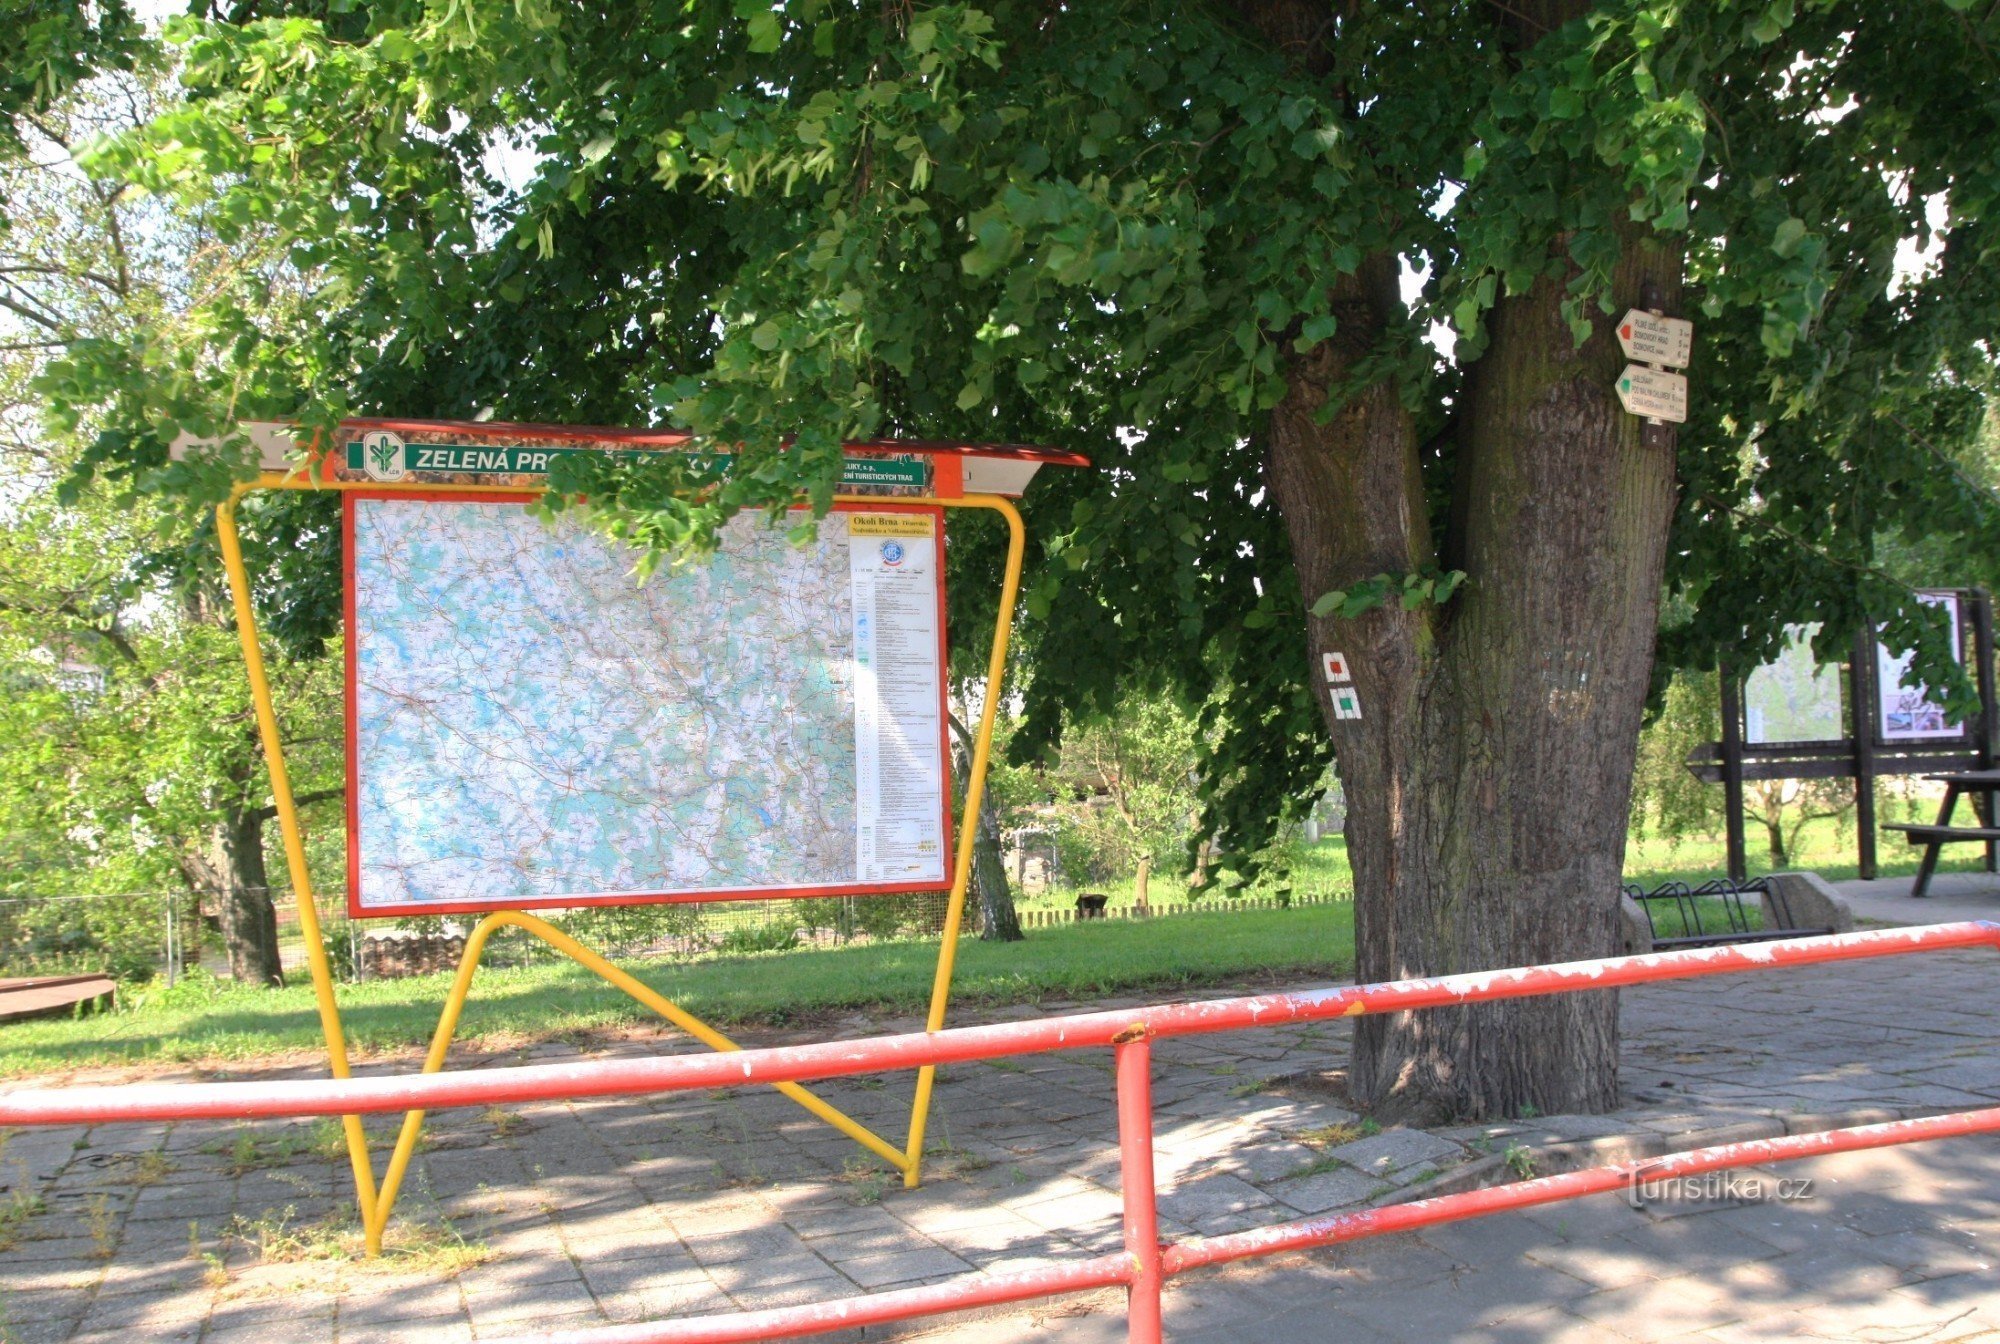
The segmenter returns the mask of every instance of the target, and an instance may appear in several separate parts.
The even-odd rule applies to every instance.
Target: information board
[[[1880,719],[1879,728],[1882,741],[1891,742],[1964,738],[1970,734],[1970,726],[1950,724],[1940,701],[1911,672],[1912,654],[1893,654],[1886,645],[1877,643]],[[1963,663],[1958,596],[1948,593],[1918,595],[1923,604],[1942,608],[1947,615],[1951,654],[1955,662]]]
[[[1847,735],[1839,664],[1819,664],[1810,644],[1821,628],[1816,624],[1787,626],[1785,649],[1777,660],[1754,669],[1746,679],[1744,690],[1745,740],[1755,744],[1838,741]]]
[[[949,844],[941,510],[914,505],[843,506],[820,521],[817,540],[799,546],[759,516],[731,520],[715,555],[635,579],[633,554],[573,523],[546,524],[517,497],[355,492],[346,496],[350,912],[358,916],[456,913],[496,909],[945,889]]]

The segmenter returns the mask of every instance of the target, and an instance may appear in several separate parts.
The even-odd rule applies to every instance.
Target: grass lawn
[[[1352,898],[1353,881],[1343,837],[1326,838],[1313,847],[1300,846],[1289,874],[1291,894],[1299,898]],[[1136,877],[1128,876],[1080,885],[1066,883],[1055,888],[1016,894],[1016,906],[1022,910],[1073,910],[1076,896],[1084,891],[1108,895],[1113,908],[1135,904]],[[1148,885],[1148,904],[1155,910],[1181,907],[1192,904],[1226,907],[1230,898],[1215,889],[1190,898],[1187,878],[1173,871],[1172,864],[1162,864],[1151,873]],[[1277,895],[1276,882],[1261,880],[1242,894],[1261,898]]]
[[[1694,885],[1726,874],[1726,847],[1722,839],[1690,839],[1677,844],[1655,839],[1629,841],[1625,864],[1626,880],[1651,888],[1670,880],[1682,880]],[[1817,824],[1809,829],[1785,870],[1810,870],[1831,881],[1849,880],[1859,876],[1853,834],[1840,835],[1830,826]],[[1899,834],[1885,831],[1877,842],[1878,878],[1915,877],[1922,851],[1903,842]],[[1967,872],[1983,870],[1983,849],[1977,845],[1945,847],[1937,872]],[[1747,842],[1746,865],[1750,877],[1773,871],[1760,829],[1753,827]]]
[[[1184,915],[1139,922],[1107,921],[1035,931],[1019,944],[960,943],[953,1004],[1018,1004],[1143,990],[1165,996],[1215,983],[1265,975],[1345,977],[1352,968],[1352,907],[1337,905],[1286,910]],[[21,1022],[0,1027],[0,1076],[151,1061],[225,1063],[321,1048],[312,992],[305,982],[272,991],[204,980],[134,996],[130,1007],[95,1017]],[[935,943],[896,943],[673,963],[633,961],[625,968],[693,1013],[724,1029],[745,1024],[807,1023],[848,1010],[920,1012],[927,1002],[937,954]],[[650,1013],[585,972],[567,963],[483,972],[475,984],[458,1039],[503,1045],[650,1020]],[[340,986],[339,996],[350,1042],[362,1056],[419,1049],[428,1043],[450,977],[435,975]]]

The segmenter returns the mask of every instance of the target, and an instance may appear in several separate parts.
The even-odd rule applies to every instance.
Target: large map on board
[[[402,914],[625,901],[932,888],[944,885],[946,837],[939,532],[935,511],[882,509],[831,513],[804,547],[758,517],[732,521],[715,556],[635,579],[632,554],[573,524],[548,525],[515,502],[409,497],[349,497],[350,907],[358,914]]]

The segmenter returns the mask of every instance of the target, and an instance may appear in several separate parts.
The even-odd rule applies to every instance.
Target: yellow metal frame
[[[230,582],[240,640],[332,1074],[337,1078],[350,1077],[350,1063],[307,865],[302,831],[286,768],[236,522],[237,505],[246,494],[264,489],[447,493],[471,496],[523,493],[521,486],[405,485],[323,479],[266,471],[255,481],[238,484],[215,514],[221,554]],[[1009,542],[984,696],[958,833],[953,871],[925,1029],[936,1032],[944,1022],[990,756],[992,737],[1025,550],[1025,525],[1011,500],[997,495],[970,494],[952,498],[893,498],[895,503],[983,509],[1000,514],[1009,528]],[[740,1047],[719,1032],[545,921],[522,912],[502,910],[484,916],[469,936],[423,1066],[426,1073],[442,1069],[485,946],[493,931],[510,926],[524,930],[635,999],[715,1051],[733,1051]],[[368,1254],[379,1254],[387,1222],[421,1130],[424,1111],[406,1114],[379,1189],[360,1116],[342,1117]],[[907,1138],[900,1149],[794,1082],[774,1087],[899,1170],[909,1188],[920,1182],[926,1124],[935,1081],[935,1065],[918,1071]],[[884,503],[883,497],[841,495],[838,503]]]

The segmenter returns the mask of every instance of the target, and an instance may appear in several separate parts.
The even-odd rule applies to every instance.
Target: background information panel
[[[818,541],[798,547],[758,516],[732,520],[714,557],[634,579],[631,553],[569,522],[552,528],[513,500],[348,495],[346,512],[350,909],[360,916],[609,903],[939,889],[949,885],[940,512],[916,506],[843,507],[820,522]]]

